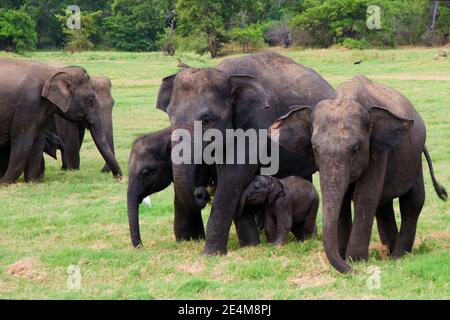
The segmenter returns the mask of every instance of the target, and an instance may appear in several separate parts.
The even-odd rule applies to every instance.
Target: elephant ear
[[[230,75],[228,79],[231,89],[231,95],[234,112],[233,113],[233,123],[235,128],[242,128],[250,119],[254,117],[255,113],[262,109],[270,107],[262,84],[253,77],[248,75]]]
[[[167,108],[170,102],[172,94],[173,86],[176,75],[177,74],[173,74],[173,75],[166,77],[162,80],[162,83],[159,90],[157,100],[157,108],[165,112],[167,112]]]
[[[58,107],[63,113],[67,113],[71,104],[73,92],[72,87],[72,81],[71,77],[68,73],[62,72],[58,72],[45,82],[42,92],[41,96],[45,98]]]
[[[377,150],[384,151],[389,150],[399,143],[401,138],[411,129],[414,124],[414,121],[409,119],[403,118],[392,113],[388,110],[382,107],[375,106],[370,108],[369,112],[371,116],[371,146],[375,147]]]
[[[290,107],[291,111],[277,120],[270,128],[270,136],[272,140],[288,150],[292,152],[301,153],[305,147],[310,144],[311,136],[310,120],[312,109],[308,106],[302,106],[299,105]]]

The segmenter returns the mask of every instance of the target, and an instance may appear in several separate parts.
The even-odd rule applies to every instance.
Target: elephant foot
[[[236,230],[238,235],[239,241],[241,247],[247,247],[256,246],[260,244],[260,239],[259,235],[260,235],[259,231],[254,219],[249,221],[243,219],[239,221],[235,221]]]
[[[390,258],[394,259],[398,259],[403,257],[405,255],[409,253],[411,253],[411,251],[409,251],[401,249],[402,250],[398,249],[393,249],[395,250],[391,253]]]
[[[367,261],[368,259],[368,252],[347,252],[346,259],[353,262],[362,261]]]
[[[227,249],[225,245],[225,247],[221,247],[213,246],[206,244],[202,253],[203,255],[208,256],[220,256],[227,255]]]
[[[280,240],[278,240],[274,242],[274,244],[276,247],[280,247],[284,246],[285,242]]]
[[[110,173],[111,171],[108,165],[106,163],[102,169],[101,168],[101,173]]]
[[[194,240],[195,241],[200,241],[205,239],[205,234],[201,232],[197,232],[193,233],[183,234],[176,236],[176,240],[177,242],[188,241]]]

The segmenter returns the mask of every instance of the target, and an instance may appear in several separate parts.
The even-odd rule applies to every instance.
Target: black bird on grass
[[[354,65],[358,65],[363,62],[362,61],[362,60],[358,60],[354,62]]]

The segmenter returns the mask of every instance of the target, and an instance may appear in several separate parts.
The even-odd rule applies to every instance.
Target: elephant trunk
[[[119,179],[122,178],[122,172],[120,167],[115,157],[112,149],[108,142],[107,137],[101,125],[99,126],[91,124],[89,127],[92,137],[98,149],[108,165],[112,172],[114,176]]]
[[[103,119],[104,123],[103,126],[105,129],[107,141],[112,151],[113,155],[115,155],[115,151],[113,133],[112,116],[113,115],[109,114],[108,115],[104,115],[102,119]],[[110,168],[106,162],[105,164],[101,171],[104,173],[107,173],[111,171]]]
[[[181,164],[177,165],[173,165],[173,175],[174,185],[175,191],[178,196],[180,201],[185,208],[198,209],[203,209],[206,205],[209,197],[205,188],[202,187],[197,189],[195,187],[195,165],[191,164]]]
[[[352,269],[343,259],[339,254],[338,231],[338,224],[342,203],[349,184],[349,170],[348,166],[343,165],[335,161],[324,165],[319,163],[321,191],[323,202],[323,231],[324,247],[327,258],[333,267],[342,273],[349,273]]]
[[[134,247],[138,247],[142,245],[140,234],[139,221],[139,205],[141,201],[141,193],[135,182],[130,178],[129,185],[128,183],[127,200],[128,217],[130,232],[131,242]]]

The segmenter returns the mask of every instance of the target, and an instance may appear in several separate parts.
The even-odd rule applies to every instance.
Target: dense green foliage
[[[19,51],[19,52],[25,49],[34,48],[36,41],[35,23],[27,13],[19,10],[10,10],[0,9],[0,50]]]
[[[161,49],[172,53],[176,50],[193,50],[202,54],[210,51],[212,57],[220,56],[225,43],[236,42],[245,51],[256,49],[266,42],[270,45],[326,47],[337,45],[355,48],[363,48],[374,46],[420,45],[430,42],[435,45],[448,44],[450,33],[450,1],[438,1],[438,6],[435,27],[430,33],[429,29],[432,13],[432,6],[435,1],[421,0],[263,0],[103,0],[96,1],[80,0],[76,2],[82,11],[82,30],[69,32],[60,16],[73,1],[67,0],[0,0],[0,8],[12,10],[22,17],[7,21],[14,23],[12,29],[16,31],[22,28],[30,29],[30,23],[21,23],[24,13],[28,14],[35,23],[35,27],[25,33],[32,34],[34,29],[37,35],[37,48],[67,48],[71,50],[85,50],[93,47],[114,49],[124,51],[151,51]],[[372,4],[380,7],[381,29],[369,29],[366,24],[368,15],[367,9]],[[22,49],[32,49],[34,41],[24,41],[22,29],[20,35],[15,33],[7,37],[17,37]],[[171,11],[175,11],[175,30],[168,29],[166,18]],[[0,30],[4,34],[11,31]]]

